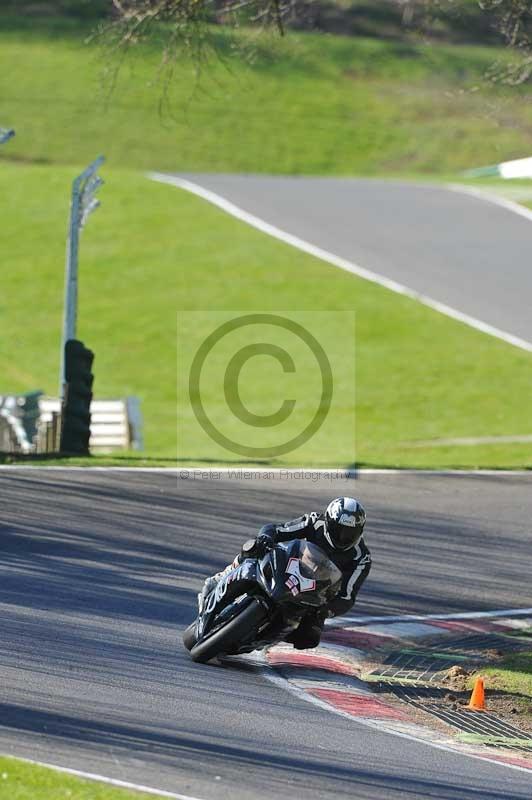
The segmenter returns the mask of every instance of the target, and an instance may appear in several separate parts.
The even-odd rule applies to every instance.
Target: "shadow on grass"
[[[0,453],[0,464],[35,464],[45,466],[59,463],[65,466],[127,466],[161,465],[176,468],[183,465],[194,466],[213,466],[226,465],[238,468],[244,468],[254,466],[262,466],[272,468],[285,466],[274,461],[264,460],[258,460],[245,464],[241,459],[185,458],[178,459],[169,457],[159,456],[130,455],[126,453],[122,455],[99,455],[81,456],[73,454],[56,453],[34,454]]]
[[[405,464],[363,461],[347,464],[332,465],[328,463],[307,465],[282,463],[275,459],[257,459],[246,462],[238,458],[179,458],[163,456],[131,454],[126,452],[119,455],[99,455],[81,456],[74,454],[25,454],[0,452],[0,465],[7,465],[76,466],[96,467],[101,466],[139,466],[159,466],[177,469],[181,467],[201,468],[230,467],[243,470],[260,467],[267,469],[347,471],[350,478],[356,478],[358,470],[375,469],[401,471],[418,470],[429,471],[458,471],[485,470],[505,472],[523,471],[532,473],[532,465],[516,465],[512,467],[502,467],[496,463],[480,467],[476,464],[437,464],[431,465]]]

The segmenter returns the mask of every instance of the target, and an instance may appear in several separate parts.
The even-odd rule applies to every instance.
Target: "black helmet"
[[[339,497],[330,502],[325,512],[325,537],[333,549],[345,550],[349,549],[355,545],[362,535],[366,519],[365,510],[358,500],[348,497]]]

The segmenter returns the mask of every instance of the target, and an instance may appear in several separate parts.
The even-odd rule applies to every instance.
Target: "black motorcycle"
[[[183,633],[183,642],[195,662],[206,662],[216,657],[252,652],[281,641],[297,628],[302,618],[310,609],[324,606],[337,593],[342,577],[339,569],[318,546],[303,538],[277,544],[261,558],[253,557],[254,540],[247,541],[242,550],[243,562],[225,575],[202,601],[198,617]]]

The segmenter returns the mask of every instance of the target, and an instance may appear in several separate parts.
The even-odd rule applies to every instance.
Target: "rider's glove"
[[[273,536],[263,533],[257,536],[255,540],[255,551],[258,557],[264,556],[267,551],[272,549],[275,545]]]

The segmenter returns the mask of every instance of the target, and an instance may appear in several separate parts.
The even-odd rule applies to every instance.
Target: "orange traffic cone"
[[[477,711],[485,711],[485,703],[484,680],[482,677],[478,677],[475,682],[469,703],[467,707],[468,710]]]

